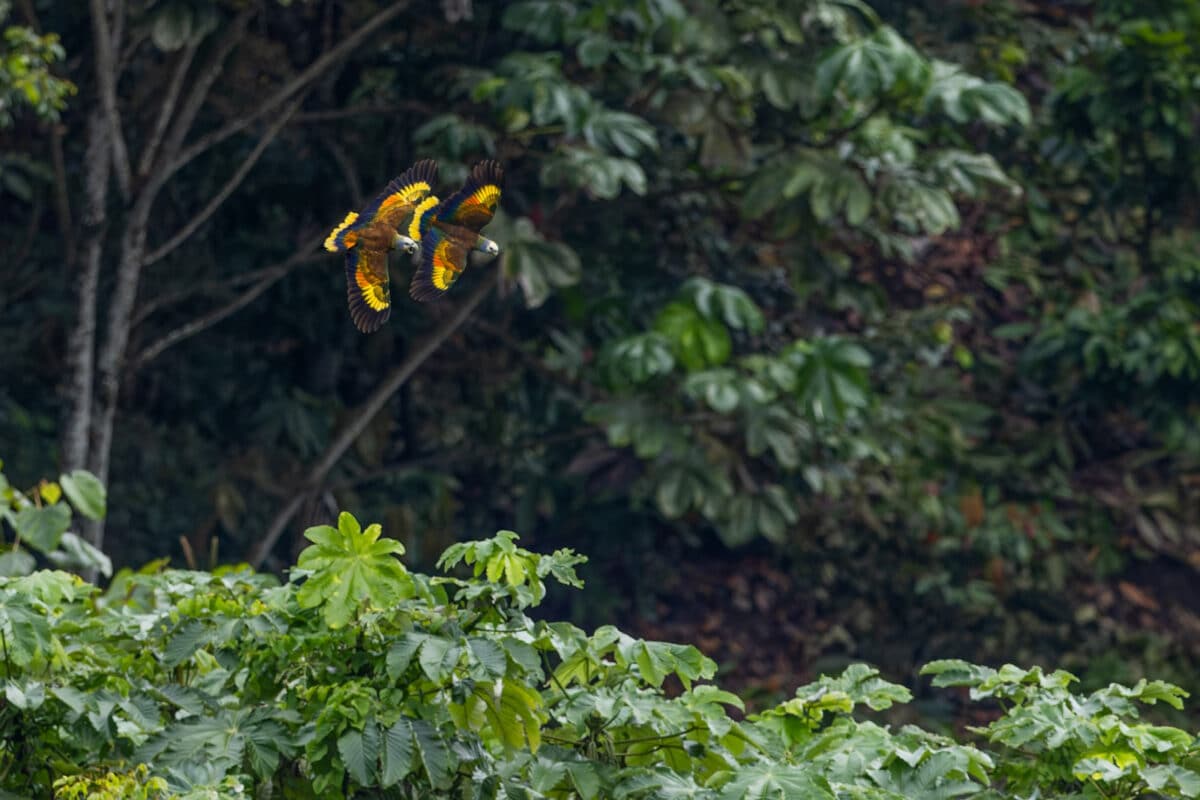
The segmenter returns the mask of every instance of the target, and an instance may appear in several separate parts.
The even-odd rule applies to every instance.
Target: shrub
[[[858,709],[880,710],[910,700],[910,693],[862,664],[798,689],[793,699],[739,721],[743,701],[707,682],[717,666],[692,646],[635,639],[608,625],[590,634],[568,623],[534,620],[526,613],[544,597],[547,581],[579,587],[576,568],[584,559],[567,549],[543,556],[518,547],[513,532],[448,548],[438,565],[447,572],[469,568],[471,577],[425,576],[405,569],[402,545],[343,512],[336,527],[316,526],[287,583],[239,567],[200,572],[163,569],[163,563],[119,573],[105,592],[61,570],[0,579],[0,655],[5,685],[0,704],[0,789],[22,796],[85,798],[387,797],[530,798],[822,798],[1198,796],[1200,790],[1194,739],[1182,730],[1138,722],[1138,703],[1181,705],[1182,690],[1160,682],[1112,687],[1085,697],[1070,693],[1070,674],[1006,666],[998,671],[953,660],[928,665],[937,686],[969,686],[973,700],[995,699],[1004,709],[972,745],[907,724],[899,730],[854,716]]]

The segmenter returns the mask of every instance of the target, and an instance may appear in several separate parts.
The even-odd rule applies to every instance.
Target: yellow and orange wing
[[[442,202],[435,214],[438,220],[466,227],[477,232],[492,220],[500,199],[503,170],[497,161],[484,161],[475,165],[463,187],[457,192]]]
[[[399,230],[403,221],[430,193],[436,180],[437,166],[434,160],[423,160],[417,162],[398,177],[389,182],[385,190],[360,212],[350,212],[342,222],[332,230],[324,243],[324,248],[331,252],[340,252],[355,247],[358,230],[377,223],[382,223]],[[436,205],[437,201],[434,197],[431,204],[428,200],[424,205]],[[411,237],[419,241],[419,235]]]
[[[387,253],[354,247],[346,251],[346,271],[349,309],[351,318],[357,328],[365,334],[379,329],[389,319],[391,307]]]
[[[413,276],[410,286],[410,294],[414,299],[424,302],[439,298],[454,284],[467,265],[468,249],[445,235],[438,227],[428,227],[422,242],[420,263]]]
[[[362,216],[374,222],[383,222],[394,228],[399,229],[402,222],[413,210],[414,206],[431,192],[436,180],[437,166],[435,161],[426,159],[415,163],[399,177],[390,182],[383,193],[363,212]]]

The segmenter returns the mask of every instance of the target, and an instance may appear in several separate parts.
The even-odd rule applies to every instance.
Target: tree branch
[[[212,326],[246,306],[298,266],[302,264],[315,262],[324,258],[324,254],[311,252],[312,247],[293,255],[283,262],[256,273],[261,276],[255,285],[240,294],[230,302],[176,328],[146,347],[132,359],[130,368],[136,370],[155,358],[168,348]]]
[[[199,155],[250,125],[258,118],[269,113],[336,63],[357,49],[371,34],[407,9],[409,1],[403,0],[393,3],[378,12],[358,29],[340,40],[337,45],[324,53],[298,75],[286,83],[272,95],[268,97],[250,114],[233,120],[201,137],[168,163],[164,171],[168,175],[177,171]]]
[[[359,208],[363,205],[364,197],[361,184],[356,173],[353,162],[343,148],[330,136],[322,134],[317,138],[330,152],[342,173],[351,197],[352,207]]]
[[[497,268],[493,275],[488,276],[462,303],[451,316],[444,319],[434,331],[417,345],[401,363],[397,365],[362,404],[350,416],[350,421],[334,439],[308,474],[304,484],[298,488],[292,498],[273,518],[264,535],[251,550],[247,560],[255,568],[263,562],[306,497],[318,488],[331,470],[389,400],[442,344],[451,335],[464,324],[471,314],[495,288],[502,272]]]
[[[400,112],[410,112],[428,115],[434,114],[434,109],[427,104],[413,100],[405,100],[396,103],[377,105],[361,105],[342,108],[323,109],[317,111],[303,112],[296,114],[292,120],[293,124],[305,124],[315,122],[334,121],[352,117],[372,115],[388,115]]]
[[[274,273],[278,269],[279,263],[267,267],[194,284],[174,292],[166,292],[146,302],[138,309],[133,318],[134,326],[138,325],[160,309],[179,303],[198,294],[208,293],[237,288],[243,285],[256,283]],[[299,248],[298,252],[307,252],[317,250],[324,238],[317,238],[304,247]]]
[[[177,170],[170,167],[176,161],[183,143],[211,88],[222,71],[226,60],[245,35],[250,20],[258,10],[257,4],[252,3],[242,10],[230,25],[228,31],[215,47],[210,57],[197,73],[198,77],[176,115],[161,151],[161,159],[147,171],[159,187]]]
[[[138,175],[144,177],[150,172],[178,102],[184,81],[199,46],[199,41],[193,41],[187,45],[180,57],[163,101],[152,133],[143,151],[138,167]]]
[[[289,105],[287,109],[275,119],[247,157],[225,184],[208,202],[201,211],[193,215],[185,225],[165,242],[145,255],[143,261],[143,267],[156,262],[174,250],[186,240],[211,217],[240,184],[291,116],[303,101],[303,94]]]
[[[103,0],[90,0],[96,61],[97,88],[110,132],[114,171],[123,198],[128,199],[130,194],[131,176],[127,148],[124,141],[116,98],[117,70],[113,55],[113,33],[110,29]],[[118,0],[118,18],[123,14]]]

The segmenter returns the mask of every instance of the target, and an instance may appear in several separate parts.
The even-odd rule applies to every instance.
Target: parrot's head
[[[417,242],[411,238],[397,233],[394,242],[393,246],[406,254],[411,255],[415,253],[419,246]]]
[[[480,235],[476,244],[475,249],[490,257],[494,257],[498,255],[500,251],[499,245],[494,241]]]

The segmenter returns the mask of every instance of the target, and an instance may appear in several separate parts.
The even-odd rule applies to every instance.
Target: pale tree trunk
[[[98,103],[89,116],[83,239],[76,322],[69,343],[66,417],[62,437],[62,461],[65,469],[87,468],[107,484],[121,387],[128,371],[130,334],[140,318],[134,311],[143,268],[173,252],[202,226],[239,186],[263,151],[295,112],[314,83],[362,45],[372,33],[401,14],[409,3],[395,2],[385,6],[242,117],[236,118],[188,143],[192,127],[226,61],[245,36],[251,18],[263,8],[257,4],[245,5],[210,48],[209,57],[193,71],[192,64],[200,43],[191,43],[179,55],[156,118],[135,141],[143,142],[137,163],[132,165],[125,142],[118,86],[120,67],[115,56],[123,51],[125,9],[121,0],[91,0]],[[249,157],[183,227],[151,248],[147,235],[154,204],[162,189],[181,168],[220,143],[273,113],[274,117]],[[123,217],[113,294],[105,300],[105,338],[97,343],[98,278],[103,265],[109,184],[114,179],[128,210]],[[103,546],[103,523],[85,525],[84,535],[95,547]],[[236,310],[237,306],[205,315],[195,331]],[[136,362],[142,363],[183,336],[179,336]],[[273,274],[264,276],[260,292],[278,278]]]
[[[62,467],[65,471],[86,468],[88,464],[89,440],[93,407],[93,384],[97,319],[97,291],[104,246],[111,146],[109,141],[107,120],[101,110],[95,108],[88,121],[84,191],[85,200],[82,217],[84,241],[81,249],[77,281],[78,293],[76,322],[68,340],[67,369],[69,375],[66,418],[62,433]]]

